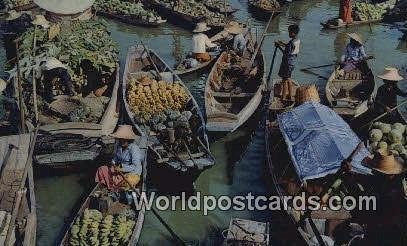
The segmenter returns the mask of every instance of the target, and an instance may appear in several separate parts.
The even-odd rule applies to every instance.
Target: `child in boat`
[[[194,34],[192,38],[192,48],[193,58],[200,62],[201,63],[206,62],[211,60],[211,57],[207,51],[206,48],[213,48],[217,47],[217,45],[211,42],[211,41],[208,36],[203,33],[211,29],[211,28],[206,26],[208,25],[204,22],[200,22],[200,24],[199,22],[194,30],[193,29]]]
[[[109,166],[102,166],[98,168],[95,179],[95,182],[103,183],[110,190],[132,190],[132,187],[136,187],[140,180],[142,172],[142,168],[143,154],[139,147],[134,142],[137,136],[133,131],[131,125],[120,125],[115,133],[110,135],[115,138],[117,142],[111,163]]]
[[[298,36],[300,30],[298,25],[290,25],[288,28],[289,37],[292,39],[287,43],[280,41],[275,42],[276,47],[281,49],[284,47],[282,60],[281,63],[278,75],[282,78],[282,101],[294,101],[293,83],[291,79],[292,74],[294,67],[295,61],[299,53],[300,49],[300,40]]]

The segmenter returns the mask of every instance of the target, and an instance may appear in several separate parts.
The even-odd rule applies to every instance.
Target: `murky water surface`
[[[270,35],[266,37],[263,49],[269,66],[274,49],[274,40],[287,40],[287,27],[292,23],[300,24],[301,51],[293,77],[302,84],[316,83],[322,93],[326,80],[301,72],[299,68],[329,64],[340,57],[348,39],[347,32],[361,32],[366,40],[366,53],[375,55],[376,59],[369,62],[375,74],[381,72],[383,67],[391,65],[401,67],[407,65],[407,42],[399,40],[403,34],[391,25],[369,25],[335,31],[326,31],[321,29],[320,22],[337,15],[338,1],[297,1],[284,8],[283,12],[273,21],[269,30]],[[258,124],[254,123],[251,126],[213,142],[211,148],[217,162],[216,166],[202,174],[197,181],[196,187],[202,194],[227,195],[251,191],[257,194],[267,194],[267,189],[264,178],[263,157],[260,151],[251,154],[252,167],[235,163],[251,141],[250,136]],[[36,194],[38,202],[38,245],[50,245],[54,244],[65,221],[89,190],[92,182],[91,172],[81,173],[50,175],[38,177],[36,181]],[[108,20],[113,38],[120,44],[120,58],[123,71],[126,53],[129,46],[142,42],[154,49],[170,66],[181,59],[190,49],[191,33],[168,24],[156,29],[151,29],[129,26]],[[177,211],[160,212],[164,218],[183,239],[193,244],[218,245],[221,231],[226,228],[232,216],[266,221],[270,219],[268,214],[245,211],[236,212],[215,210],[205,217],[200,211]],[[151,213],[146,214],[140,245],[171,245],[171,236]],[[256,20],[248,13],[246,1],[232,0],[233,5],[241,10],[235,14],[235,19],[250,23],[260,37],[266,22]],[[184,81],[201,105],[206,75],[190,78]],[[312,70],[326,78],[332,71],[332,67]],[[274,71],[274,77],[277,72],[281,54],[278,54]],[[4,50],[0,48],[0,60],[4,63]],[[406,87],[404,80],[400,87]],[[0,64],[0,74],[4,72]],[[255,147],[248,150],[255,151]]]

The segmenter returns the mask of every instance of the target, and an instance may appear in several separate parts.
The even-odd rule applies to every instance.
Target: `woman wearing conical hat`
[[[134,188],[139,183],[142,173],[142,162],[144,157],[142,152],[135,141],[138,137],[133,131],[132,126],[128,125],[120,125],[115,133],[111,134],[112,137],[116,139],[116,144],[112,160],[109,166],[103,166],[98,169],[96,174],[95,181],[103,184],[110,190],[130,190],[128,183],[121,177],[122,173],[128,182],[129,181]],[[127,197],[131,199],[131,196]]]
[[[345,71],[352,71],[356,69],[358,69],[364,74],[370,73],[370,69],[368,67],[366,60],[370,58],[366,53],[365,51],[363,39],[362,35],[358,33],[349,33],[347,34],[350,39],[350,40],[346,47],[344,55],[341,58],[342,66]]]
[[[405,97],[407,96],[407,92],[402,91],[398,86],[398,82],[404,79],[399,73],[398,69],[391,67],[387,67],[382,74],[376,76],[382,79],[384,84],[380,86],[377,92],[376,101],[375,99],[376,105],[377,114],[381,114],[385,112],[390,112],[392,108],[397,107],[397,96]],[[394,114],[396,111],[393,112],[392,118],[397,117]]]
[[[192,38],[192,52],[193,58],[194,58],[201,63],[206,62],[211,60],[211,55],[207,52],[207,48],[215,48],[217,45],[211,42],[210,38],[204,33],[212,29],[204,22],[199,22],[193,32],[194,34]]]

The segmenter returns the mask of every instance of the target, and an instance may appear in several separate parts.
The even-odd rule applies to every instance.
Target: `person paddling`
[[[361,34],[355,33],[350,33],[346,35],[349,35],[350,40],[346,47],[344,55],[342,55],[341,60],[341,66],[345,72],[349,72],[359,68],[363,75],[368,76],[373,76],[369,68],[367,63],[367,59],[373,58],[373,56],[368,56],[365,51],[363,43],[363,38]]]
[[[376,99],[375,103],[378,114],[382,114],[386,112],[390,112],[392,108],[397,107],[397,96],[407,97],[407,92],[402,91],[397,84],[398,82],[404,79],[399,73],[397,68],[389,67],[381,74],[377,76],[383,80],[384,84],[378,88]],[[396,117],[393,113],[389,116],[392,118]]]
[[[280,48],[284,48],[283,55],[278,75],[282,78],[282,101],[292,101],[294,100],[293,83],[291,79],[292,73],[294,69],[296,59],[300,51],[300,40],[298,36],[300,30],[298,25],[290,25],[288,28],[288,34],[291,39],[287,44],[282,41],[276,41],[275,46]]]
[[[200,24],[199,22],[194,30],[193,29],[194,34],[192,38],[192,49],[193,55],[192,53],[193,58],[200,62],[201,63],[206,62],[211,60],[211,55],[207,52],[207,48],[213,48],[217,47],[217,45],[211,42],[211,41],[208,37],[204,32],[208,31],[212,28],[206,26],[208,25],[204,22],[200,22]]]

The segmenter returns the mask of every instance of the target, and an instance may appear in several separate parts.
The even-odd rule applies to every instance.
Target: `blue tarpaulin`
[[[331,109],[321,104],[314,102],[307,102],[297,107],[290,111],[283,113],[278,116],[278,123],[286,143],[294,165],[298,175],[302,181],[322,177],[336,172],[339,168],[343,160],[349,157],[361,141],[346,122],[337,114]],[[353,157],[352,166],[353,171],[358,173],[367,174],[371,173],[369,168],[363,166],[361,162],[369,153],[367,149],[363,146]]]

